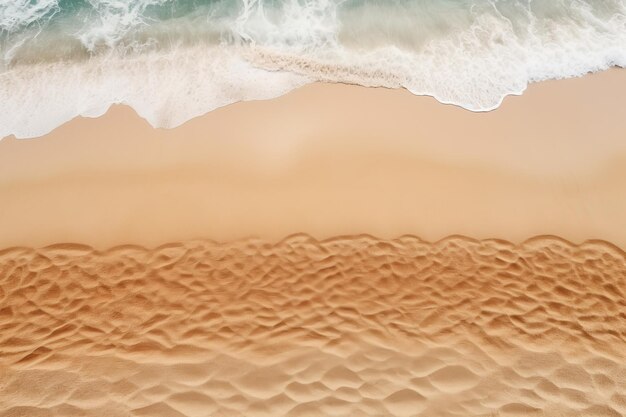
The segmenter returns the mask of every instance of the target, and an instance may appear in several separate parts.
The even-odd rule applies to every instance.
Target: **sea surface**
[[[407,89],[416,95],[429,95],[444,103],[456,104],[474,112],[496,109],[506,95],[522,93],[530,82],[578,76],[614,66],[626,67],[626,0],[106,0],[0,0],[0,136],[32,137],[42,135],[78,115],[95,117],[105,112],[112,103],[128,104],[156,127],[173,127],[211,110],[237,101],[272,98],[311,82],[322,81]]]

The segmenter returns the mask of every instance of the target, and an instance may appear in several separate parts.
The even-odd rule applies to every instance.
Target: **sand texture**
[[[501,240],[475,240],[455,235],[431,244],[411,236],[385,240],[365,235],[338,237],[319,241],[300,233],[273,244],[265,240],[244,240],[225,243],[194,241],[168,244],[152,249],[128,245],[100,251],[84,245],[60,244],[37,249],[17,247],[0,251],[0,416],[144,416],[265,417],[294,416],[585,416],[619,417],[626,414],[626,253],[604,241],[588,241],[579,245],[551,236],[533,238],[517,245]]]
[[[457,233],[479,239],[500,238],[518,243],[536,235],[551,234],[579,243],[588,239],[603,239],[626,249],[626,70],[616,69],[579,78],[532,84],[522,97],[509,97],[497,111],[476,114],[404,91],[333,84],[312,84],[273,100],[239,103],[216,110],[172,130],[154,129],[128,107],[117,106],[98,119],[77,118],[44,137],[30,140],[4,139],[0,141],[0,248],[14,246],[41,247],[60,242],[81,242],[101,249],[131,242],[152,248],[164,243],[208,238],[228,242],[256,236],[274,242],[294,233],[305,233],[321,238],[366,233],[387,239],[410,233],[432,242]]]

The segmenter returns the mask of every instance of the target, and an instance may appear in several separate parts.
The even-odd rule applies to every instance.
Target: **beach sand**
[[[493,237],[519,242],[535,235],[554,234],[577,243],[590,238],[607,240],[619,246],[626,247],[626,107],[626,71],[616,70],[580,78],[532,85],[522,97],[510,97],[497,111],[476,114],[401,90],[372,89],[342,85],[311,85],[274,100],[240,103],[214,111],[173,130],[155,130],[126,107],[115,107],[99,119],[76,119],[43,138],[28,140],[3,139],[0,144],[0,247],[19,245],[36,247],[63,242],[77,242],[101,248],[127,243],[155,246],[166,242],[203,238],[228,241],[254,236],[277,241],[292,233],[307,233],[321,239],[337,235],[369,233],[385,239],[411,233],[431,242],[455,233],[482,239]]]
[[[431,244],[410,236],[387,241],[365,236],[346,236],[320,242],[306,235],[293,235],[279,242],[248,240],[226,244],[204,241],[173,243],[151,250],[127,245],[100,252],[81,245],[58,245],[38,250],[18,248],[0,252],[1,299],[0,320],[0,386],[1,416],[461,416],[620,416],[626,414],[626,253],[601,241],[575,246],[556,238],[537,238],[520,245],[455,237]]]
[[[169,130],[153,129],[130,109],[118,105],[98,119],[78,118],[37,140],[0,140],[0,249],[0,304],[0,416],[465,416],[626,416],[626,123],[626,71],[614,70],[581,78],[534,84],[522,97],[509,97],[497,111],[476,114],[403,91],[325,84],[310,85],[271,101],[236,103]]]

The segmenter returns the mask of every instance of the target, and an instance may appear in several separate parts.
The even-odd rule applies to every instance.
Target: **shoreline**
[[[507,100],[525,95],[529,88],[534,88],[533,85],[583,78],[608,72],[623,71],[626,67],[616,63],[600,68],[594,69],[582,74],[528,81],[523,88],[504,94],[497,103],[491,107],[473,109],[453,101],[446,101],[434,94],[423,92],[413,92],[406,86],[398,85],[394,87],[375,84],[364,84],[354,81],[336,81],[328,80],[312,81],[297,72],[287,74],[294,77],[290,80],[277,78],[270,83],[284,83],[283,87],[272,93],[265,91],[254,93],[247,84],[245,93],[238,99],[229,99],[208,105],[201,111],[196,110],[193,115],[186,118],[176,117],[173,123],[170,115],[165,113],[163,109],[157,111],[142,109],[136,102],[142,102],[135,97],[130,100],[112,101],[108,104],[100,105],[95,105],[76,114],[65,121],[44,129],[38,128],[33,130],[45,132],[36,134],[26,133],[21,131],[8,134],[4,132],[0,134],[0,141],[12,139],[27,140],[38,139],[49,136],[56,130],[77,119],[97,119],[106,115],[112,108],[121,107],[127,107],[141,119],[146,121],[152,129],[167,130],[173,130],[221,109],[247,102],[263,102],[277,99],[301,89],[313,85],[339,85],[371,89],[409,92],[413,96],[432,99],[441,105],[454,107],[472,113],[482,114],[497,111]],[[269,74],[279,74],[278,70],[266,70]],[[16,95],[24,91],[16,91]],[[45,94],[40,90],[38,94]],[[27,71],[29,66],[24,66]]]
[[[622,248],[626,247],[626,172],[626,123],[621,115],[626,114],[626,70],[616,69],[579,78],[535,83],[521,96],[509,96],[497,111],[475,113],[406,91],[335,84],[311,84],[275,99],[241,102],[220,108],[171,130],[153,129],[129,107],[115,106],[99,119],[77,118],[41,138],[25,140],[9,137],[0,141],[0,230],[0,247],[24,246],[41,247],[61,242],[75,242],[101,248],[131,243],[153,248],[165,242],[205,239],[232,241],[255,237],[276,241],[297,232],[323,239],[339,235],[370,234],[384,239],[409,234],[431,242],[458,234],[478,239],[495,238],[518,243],[537,235],[554,235],[575,243],[591,239],[604,240]]]
[[[329,84],[311,85],[274,100],[239,103],[210,113],[173,130],[153,129],[130,108],[117,106],[98,119],[79,118],[38,140],[0,140],[0,415],[147,417],[378,416],[626,416],[626,254],[626,71],[614,71],[581,79],[544,83],[489,113],[474,113],[402,91]]]

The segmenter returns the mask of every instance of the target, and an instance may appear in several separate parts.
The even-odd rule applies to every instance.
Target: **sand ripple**
[[[517,245],[497,240],[479,241],[456,236],[431,244],[410,236],[385,241],[368,236],[348,236],[319,241],[305,235],[295,235],[275,244],[259,240],[222,243],[199,241],[167,244],[153,250],[127,245],[100,252],[83,245],[61,244],[40,249],[12,248],[0,252],[0,416],[273,416],[626,416],[626,253],[606,242],[590,241],[577,245],[546,235]]]

